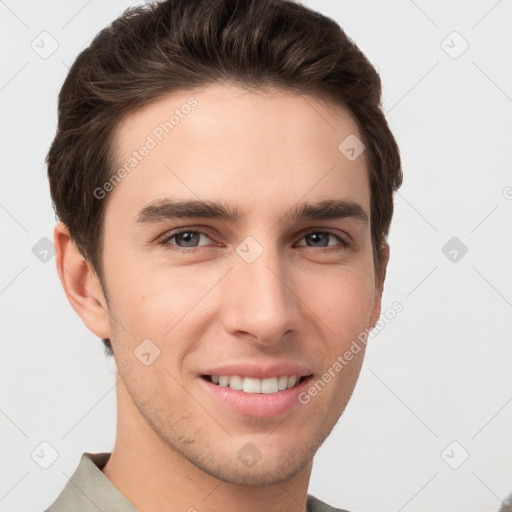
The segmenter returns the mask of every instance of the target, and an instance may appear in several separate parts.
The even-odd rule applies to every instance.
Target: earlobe
[[[67,226],[59,221],[54,229],[54,242],[56,254],[56,265],[58,274],[67,297],[71,305],[84,322],[88,329],[100,338],[110,338],[110,326],[107,306],[99,280],[96,274],[80,253],[71,237]]]

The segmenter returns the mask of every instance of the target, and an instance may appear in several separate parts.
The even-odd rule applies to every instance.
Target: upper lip
[[[249,377],[262,379],[274,377],[295,375],[299,377],[309,376],[313,373],[308,366],[291,362],[278,362],[258,363],[250,362],[224,363],[220,365],[210,367],[201,372],[201,375],[233,376],[237,375],[243,377]]]

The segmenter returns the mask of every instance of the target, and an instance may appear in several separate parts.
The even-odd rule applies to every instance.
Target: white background
[[[391,256],[385,289],[383,311],[397,300],[404,310],[370,342],[361,376],[345,414],[316,456],[309,492],[330,504],[356,512],[497,511],[512,487],[512,409],[511,285],[512,141],[512,1],[377,1],[316,0],[304,3],[335,19],[363,50],[381,74],[384,88],[384,108],[401,150],[405,182],[396,197],[396,208],[390,236]],[[2,143],[2,170],[0,194],[1,249],[0,466],[0,511],[43,511],[57,496],[76,467],[83,452],[112,451],[116,421],[114,362],[104,356],[102,342],[89,332],[67,302],[56,273],[54,258],[43,264],[31,250],[42,237],[52,238],[54,219],[43,161],[56,128],[57,96],[70,64],[96,33],[134,2],[89,0],[35,2],[7,0],[0,3],[1,42],[0,91]],[[48,469],[39,468],[30,455],[45,440],[60,454]],[[58,49],[45,60],[30,47],[45,30],[58,42]],[[453,263],[441,249],[454,236],[469,249]],[[466,450],[470,457],[457,469],[451,469],[440,453],[454,441],[444,458],[455,466]]]

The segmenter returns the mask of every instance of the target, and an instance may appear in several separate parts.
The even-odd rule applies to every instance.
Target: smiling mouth
[[[249,394],[273,394],[281,392],[294,387],[311,376],[286,375],[273,377],[262,379],[250,377],[243,377],[236,375],[233,376],[203,375],[202,378],[215,385],[222,387],[226,387],[236,391],[242,391]]]

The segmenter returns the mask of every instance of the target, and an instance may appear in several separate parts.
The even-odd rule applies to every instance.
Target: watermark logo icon
[[[35,53],[37,53],[39,57],[46,60],[58,49],[59,45],[56,39],[50,34],[46,31],[42,31],[31,43],[31,47]]]
[[[469,455],[467,451],[460,443],[456,441],[452,441],[441,453],[441,457],[448,466],[453,469],[457,469],[468,459]]]
[[[145,366],[149,366],[159,357],[161,352],[158,346],[153,342],[150,339],[146,338],[134,349],[134,354]]]
[[[238,246],[236,249],[237,254],[245,261],[248,263],[253,263],[263,252],[263,247],[258,243],[254,237],[250,236],[244,239]]]
[[[339,144],[338,149],[349,161],[355,161],[365,150],[365,146],[363,142],[354,134],[350,134]]]
[[[55,254],[55,248],[53,242],[47,237],[42,237],[32,248],[32,253],[43,263],[47,263]]]
[[[47,441],[42,441],[31,453],[31,458],[43,469],[48,469],[57,459],[59,455],[56,449]]]
[[[468,251],[468,247],[457,237],[452,237],[441,249],[442,253],[451,261],[454,263],[458,263],[465,255]]]
[[[469,48],[469,44],[467,40],[457,31],[452,31],[441,43],[441,47],[449,57],[453,59],[457,59]]]
[[[248,467],[253,467],[258,461],[262,456],[262,454],[258,448],[252,443],[248,441],[237,453],[237,457],[242,463]]]

